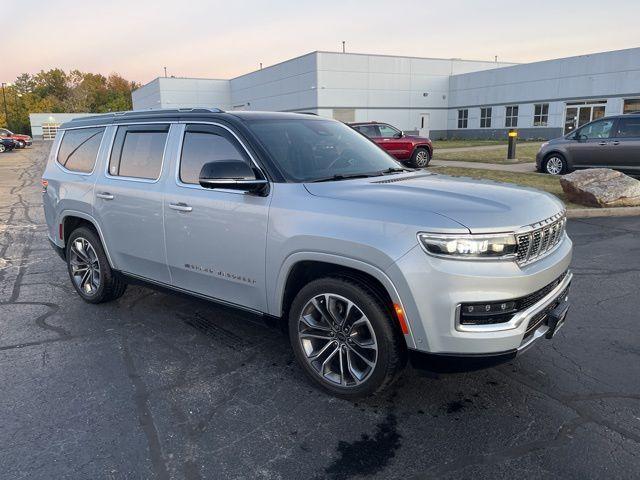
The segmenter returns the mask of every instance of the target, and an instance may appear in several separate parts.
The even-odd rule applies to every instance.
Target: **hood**
[[[402,175],[353,180],[304,184],[311,195],[367,204],[373,208],[377,206],[402,210],[405,215],[410,211],[416,216],[429,212],[447,217],[466,227],[473,233],[512,231],[548,218],[564,210],[564,206],[556,197],[544,192],[511,184],[421,172]]]

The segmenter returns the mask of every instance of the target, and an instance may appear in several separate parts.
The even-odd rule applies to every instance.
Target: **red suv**
[[[359,132],[370,138],[389,153],[399,160],[409,163],[413,167],[423,168],[427,166],[433,154],[433,148],[432,143],[429,138],[423,137],[406,135],[400,130],[388,124],[375,122],[369,122],[365,123],[351,123],[350,126]]]
[[[0,128],[0,137],[10,138],[14,140],[16,143],[17,148],[24,148],[32,145],[32,139],[29,135],[18,134],[14,133],[9,130],[4,128]]]

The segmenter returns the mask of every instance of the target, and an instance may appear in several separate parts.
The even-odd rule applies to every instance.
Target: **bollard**
[[[507,159],[512,160],[516,158],[516,151],[517,135],[517,131],[514,129],[510,129],[508,133],[508,146]]]

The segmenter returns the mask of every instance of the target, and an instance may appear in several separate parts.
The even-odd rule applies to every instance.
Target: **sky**
[[[116,72],[128,79],[144,83],[164,74],[163,67],[167,67],[168,74],[180,77],[229,78],[258,69],[261,62],[266,66],[316,50],[341,51],[344,39],[347,52],[486,60],[526,62],[640,46],[639,22],[640,0],[596,1],[590,0],[482,1],[460,0],[433,1],[273,0],[234,0],[218,1],[196,0],[0,0],[0,11],[24,12],[2,26],[0,40],[5,55],[0,68],[0,82],[10,82],[21,73],[32,73],[53,68],[74,69],[105,74]],[[7,62],[7,53],[11,53],[11,62]]]

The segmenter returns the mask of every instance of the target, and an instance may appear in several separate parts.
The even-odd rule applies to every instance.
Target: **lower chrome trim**
[[[460,323],[460,315],[461,303],[456,306],[456,323],[455,327],[457,331],[468,332],[483,333],[504,331],[516,329],[525,322],[527,322],[534,316],[548,306],[551,302],[555,300],[560,293],[569,286],[573,277],[572,271],[568,271],[563,280],[550,292],[547,295],[527,309],[517,313],[507,322],[497,324],[477,325],[465,325]]]

